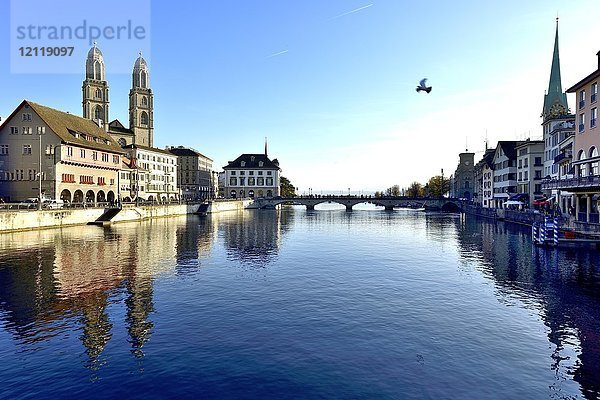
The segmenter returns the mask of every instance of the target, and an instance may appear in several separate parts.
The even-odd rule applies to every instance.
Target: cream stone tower
[[[135,63],[132,76],[132,88],[129,95],[129,126],[131,131],[133,131],[135,144],[151,147],[153,146],[153,96],[152,91],[149,86],[149,72],[147,64],[140,52],[140,54]]]
[[[94,41],[93,47],[89,50],[86,61],[86,78],[83,82],[82,90],[83,96],[83,117],[87,119],[93,120],[101,127],[106,130],[108,129],[109,115],[109,91],[108,84],[105,78],[105,66],[102,53]]]

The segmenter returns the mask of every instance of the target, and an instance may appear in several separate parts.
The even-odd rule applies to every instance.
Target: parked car
[[[19,203],[19,209],[23,208],[32,209],[37,208],[38,206],[38,198],[28,198]]]
[[[65,203],[64,201],[60,199],[56,200],[52,199],[45,199],[42,204],[43,208],[54,209],[59,209],[65,207]]]

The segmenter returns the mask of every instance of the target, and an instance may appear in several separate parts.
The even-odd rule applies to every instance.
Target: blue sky
[[[267,135],[270,156],[278,158],[285,174],[302,192],[311,186],[314,190],[380,190],[395,184],[406,186],[414,180],[424,181],[444,168],[446,177],[455,169],[459,152],[468,149],[481,152],[487,134],[488,142],[541,137],[540,116],[544,92],[548,84],[556,15],[560,16],[560,46],[563,87],[568,87],[598,67],[595,53],[600,50],[597,0],[568,2],[534,0],[525,2],[509,0],[504,2],[366,0],[294,1],[240,0],[190,2],[151,1],[150,83],[155,95],[155,146],[188,145],[214,159],[217,170],[244,152],[261,152]],[[81,59],[81,74],[11,74],[9,62],[9,3],[0,3],[0,52],[6,55],[0,59],[0,116],[7,116],[23,98],[81,115],[81,90],[85,61]],[[110,88],[111,116],[127,123],[128,92],[131,84],[131,75],[111,73],[111,59],[105,59]],[[433,87],[431,94],[415,93],[415,85],[425,76]],[[131,66],[138,52],[132,50]]]

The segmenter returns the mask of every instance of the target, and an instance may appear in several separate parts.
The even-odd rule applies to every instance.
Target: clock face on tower
[[[556,104],[553,104],[549,111],[550,116],[554,117],[566,114],[566,110],[564,106],[558,103],[554,103]]]

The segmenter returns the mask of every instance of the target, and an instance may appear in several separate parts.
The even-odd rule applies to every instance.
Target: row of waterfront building
[[[479,206],[489,208],[530,207],[536,204],[547,205],[567,216],[574,218],[578,223],[599,224],[600,178],[600,129],[597,125],[598,109],[598,82],[600,78],[600,52],[597,53],[598,68],[563,92],[561,82],[557,24],[553,56],[548,90],[544,97],[542,117],[543,140],[499,141],[494,148],[486,148],[482,158],[475,163],[474,153],[467,151],[459,155],[459,165],[451,178],[450,193],[452,197],[467,198]],[[567,93],[576,94],[575,112],[568,107]]]
[[[182,146],[170,146],[164,149],[154,147],[154,98],[149,82],[149,68],[141,53],[135,62],[132,74],[132,85],[129,95],[129,128],[125,127],[118,119],[109,122],[109,87],[106,79],[104,57],[95,43],[87,54],[85,79],[82,88],[83,117],[25,100],[0,124],[0,201],[11,202],[32,198],[60,199],[72,203],[104,203],[138,201],[164,202],[211,199],[218,196],[230,198],[279,196],[280,170],[278,161],[268,159],[266,142],[264,154],[243,154],[223,168],[221,174],[214,171],[213,160],[193,148]]]

